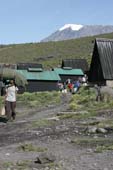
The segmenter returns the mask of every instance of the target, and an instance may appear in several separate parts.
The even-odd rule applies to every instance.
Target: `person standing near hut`
[[[101,101],[102,99],[101,90],[101,86],[100,86],[96,84],[94,87],[95,87],[96,91],[96,101]]]
[[[15,85],[14,80],[10,80],[10,84],[8,85],[6,89],[5,100],[5,108],[7,119],[8,121],[12,119],[14,120],[16,116],[15,110],[16,106],[16,94],[18,90],[18,89]]]

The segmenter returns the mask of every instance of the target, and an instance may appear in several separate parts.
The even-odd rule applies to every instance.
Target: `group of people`
[[[68,79],[64,82],[62,83],[61,81],[60,83],[58,82],[59,91],[63,93],[67,93],[67,91],[71,92],[73,94],[77,92],[78,92],[79,89],[82,83],[83,86],[86,86],[87,84],[87,78],[85,74],[84,77],[80,77],[76,80]]]
[[[74,81],[67,82],[67,86],[69,90],[72,94],[76,93],[79,89],[80,87],[80,83],[79,78],[78,80],[74,80]]]

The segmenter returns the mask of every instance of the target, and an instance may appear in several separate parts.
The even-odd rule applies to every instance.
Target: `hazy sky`
[[[0,0],[0,44],[5,44],[33,42],[38,42],[43,39],[50,35],[50,34],[54,32],[65,24],[73,24],[94,25],[113,25],[113,0]]]

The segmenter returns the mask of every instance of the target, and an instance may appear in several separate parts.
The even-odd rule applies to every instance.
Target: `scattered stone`
[[[69,138],[67,138],[67,142],[69,142],[70,144],[71,140],[70,138]]]
[[[40,157],[37,157],[35,163],[42,164],[50,163],[55,161],[56,160],[55,156],[51,153],[42,153],[38,156]]]
[[[6,156],[10,156],[10,153],[6,153]]]
[[[99,137],[96,135],[93,137],[96,139]]]
[[[103,128],[97,128],[97,133],[107,133],[107,130]]]
[[[108,132],[105,128],[101,128],[93,127],[89,127],[85,130],[89,133],[104,133],[104,134]]]
[[[86,152],[92,153],[94,151],[90,148],[86,150],[88,151]]]
[[[88,133],[96,133],[97,129],[96,127],[88,127],[87,130]]]
[[[47,118],[47,120],[51,120],[58,121],[59,119],[57,116],[55,117]]]

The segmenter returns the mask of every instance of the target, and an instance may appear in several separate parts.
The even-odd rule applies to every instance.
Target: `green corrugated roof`
[[[16,71],[20,73],[28,80],[47,80],[52,81],[56,80],[57,81],[61,80],[61,79],[58,74],[54,71],[50,71],[36,72],[30,72],[26,70],[18,70]]]
[[[84,75],[83,71],[80,69],[65,69],[59,68],[55,68],[54,70],[57,74],[62,75]]]

